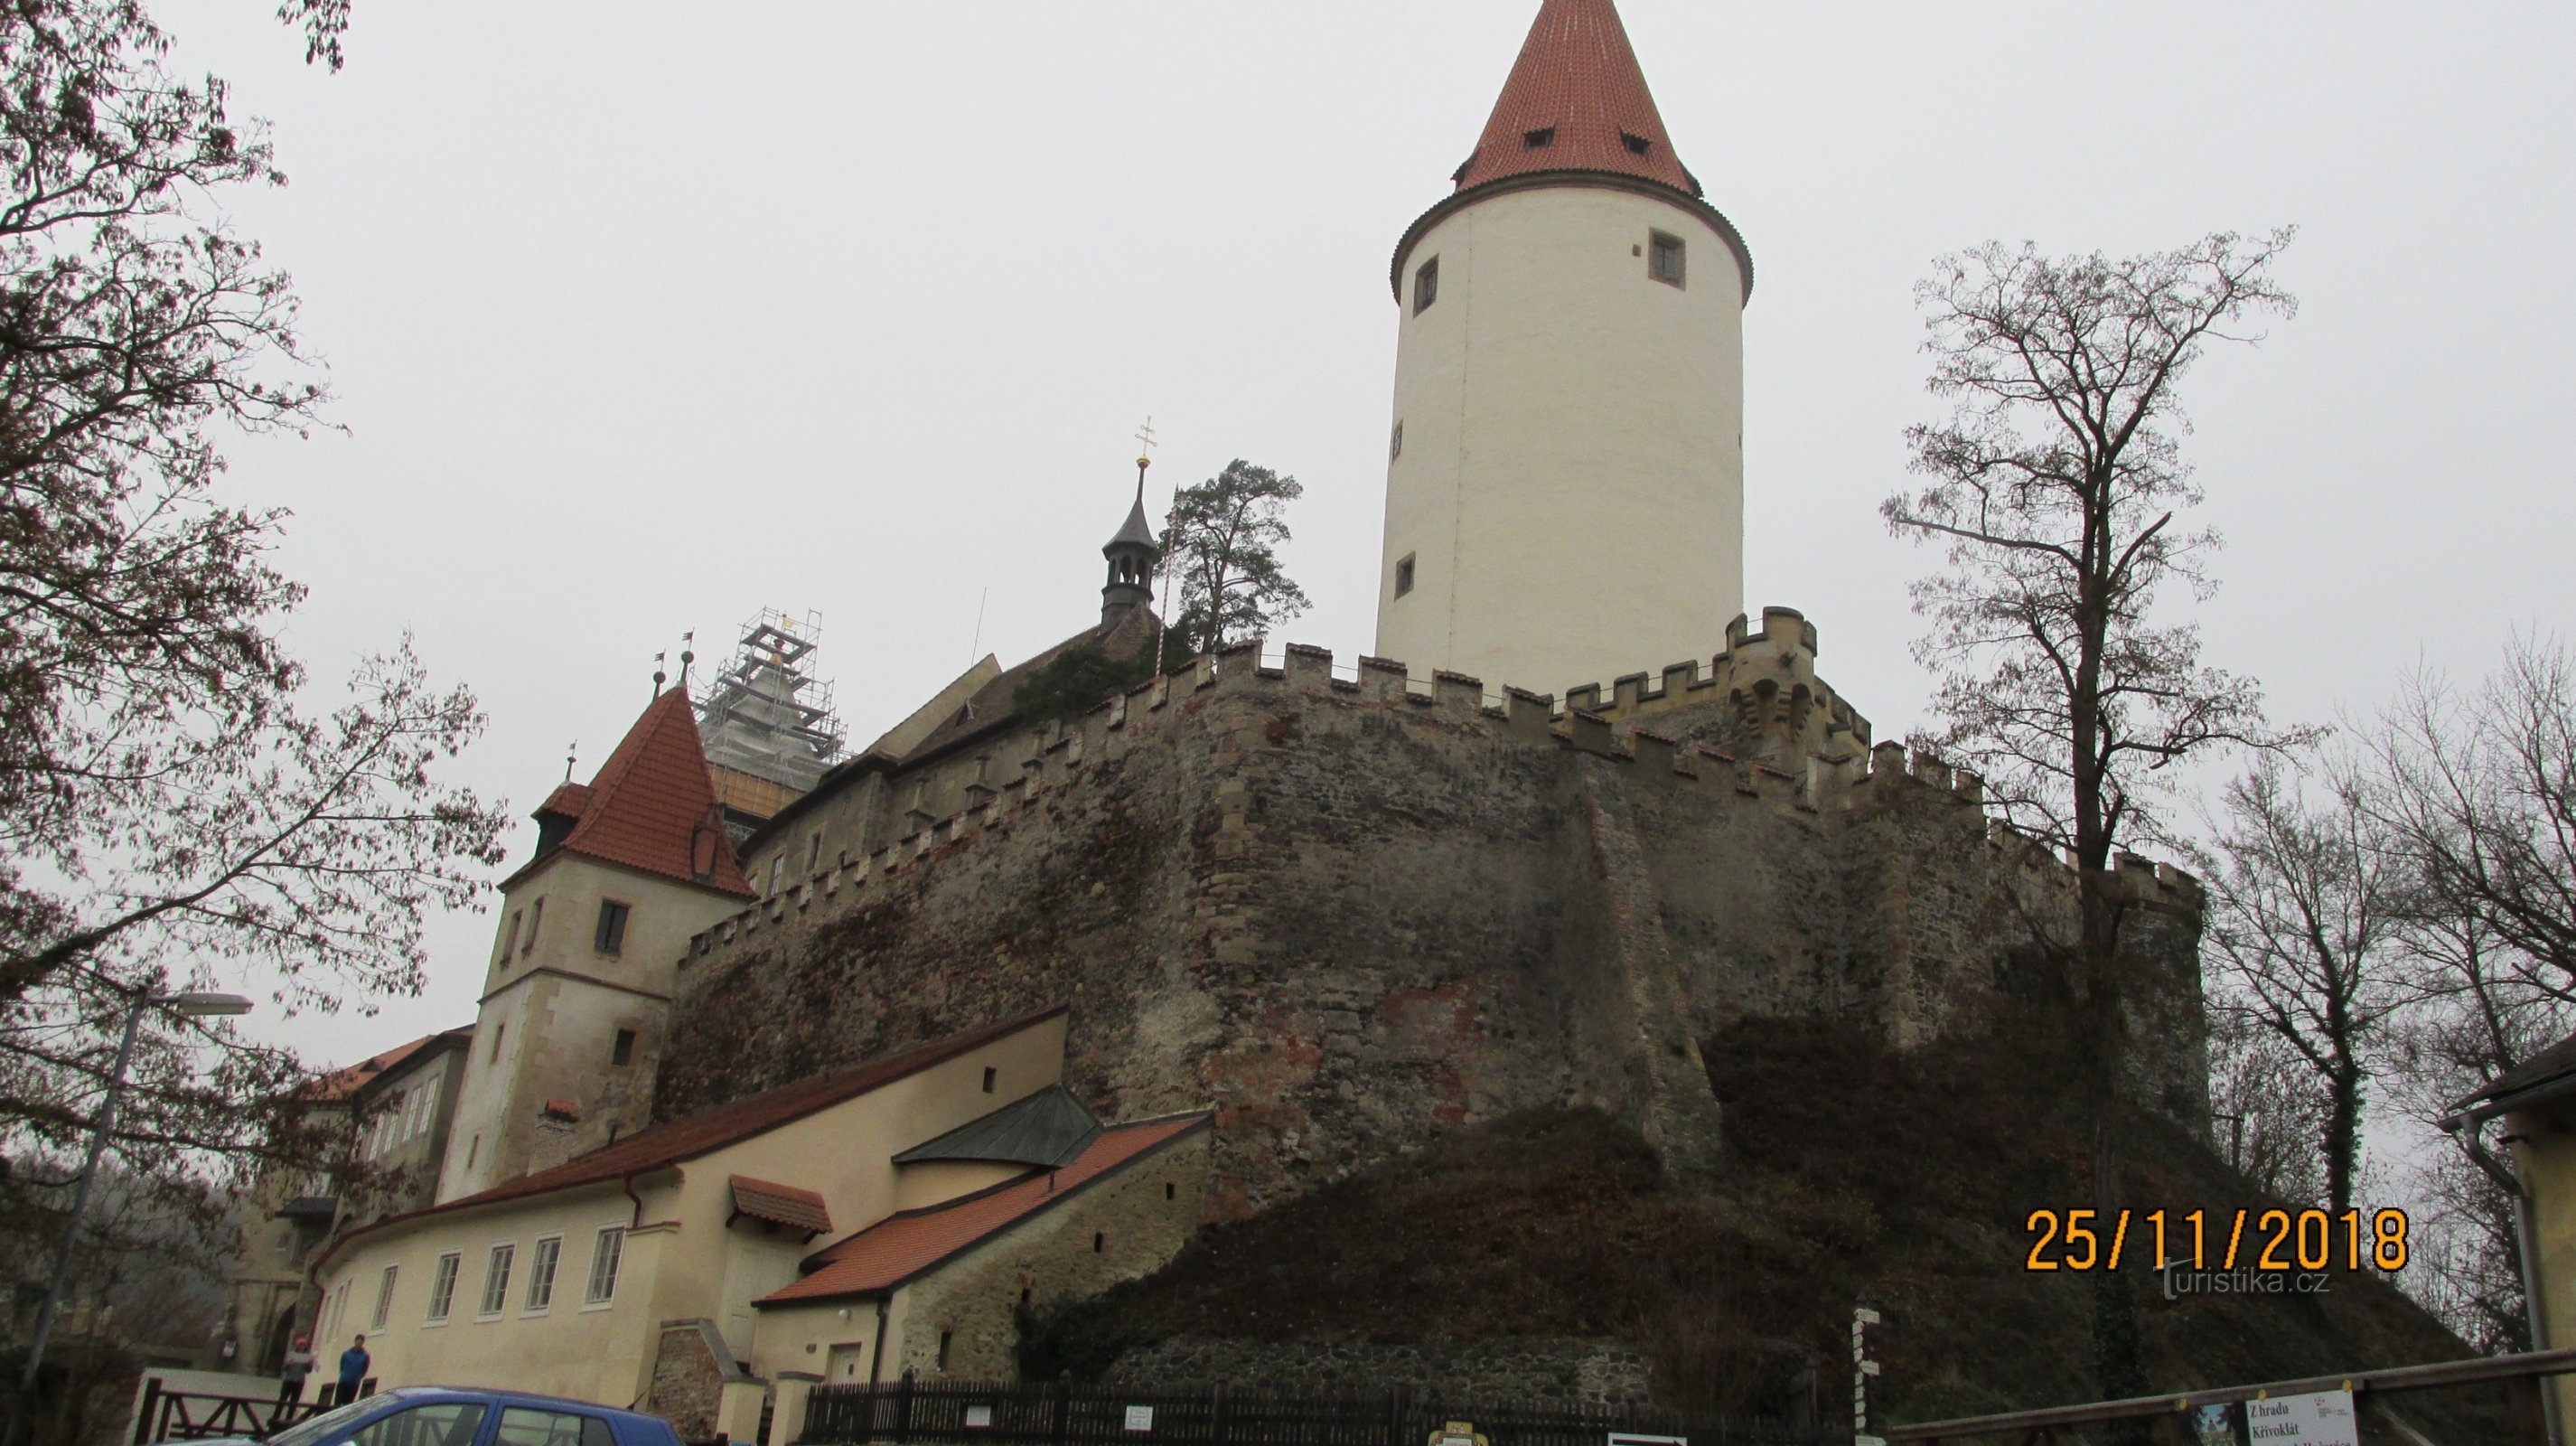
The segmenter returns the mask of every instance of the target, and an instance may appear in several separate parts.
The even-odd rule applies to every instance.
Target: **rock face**
[[[657,1084],[657,1115],[666,1119],[816,1071],[1033,1008],[1070,1000],[1069,1085],[1113,1118],[1213,1105],[1217,1112],[1211,1216],[1234,1217],[1464,1123],[1535,1105],[1597,1105],[1634,1121],[1675,1170],[1723,1169],[1699,1041],[1749,1018],[1826,1016],[1861,1023],[1906,1047],[2063,994],[2043,936],[2069,929],[2075,880],[2061,863],[1984,816],[1975,780],[1885,743],[1813,676],[1815,631],[1794,613],[1773,609],[1757,634],[1740,619],[1712,667],[1686,665],[1551,700],[1514,691],[1491,707],[1478,680],[1439,674],[1425,690],[1379,659],[1337,676],[1330,654],[1292,646],[1275,668],[1244,647],[1152,683],[1063,727],[987,729],[939,756],[832,780],[750,846],[749,871],[768,896],[691,941]],[[2143,986],[2130,990],[2138,1094],[2197,1130],[2207,1122],[2196,886],[2179,872],[2125,859],[2119,877]]]

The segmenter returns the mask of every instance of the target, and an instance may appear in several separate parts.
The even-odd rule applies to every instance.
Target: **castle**
[[[1017,683],[1074,645],[1127,649],[1151,636],[1159,544],[1140,501],[1109,543],[1099,622],[1011,669],[988,657],[852,757],[800,668],[809,639],[766,619],[706,697],[663,691],[589,784],[566,782],[539,809],[536,853],[505,882],[478,1020],[425,1057],[462,1060],[383,1143],[435,1136],[433,1183],[341,1207],[312,1269],[324,1337],[374,1323],[391,1382],[472,1364],[570,1394],[651,1399],[708,1435],[772,1415],[772,1439],[792,1440],[793,1396],[821,1379],[1008,1372],[1008,1305],[1082,1293],[1159,1264],[1199,1221],[1239,1217],[1451,1128],[1525,1109],[1594,1104],[1634,1122],[1677,1173],[1726,1168],[1700,1041],[1741,1019],[1835,1015],[1907,1045],[1983,1024],[2051,986],[2037,931],[2072,914],[2071,871],[1985,813],[1977,779],[1886,741],[1818,676],[1819,631],[1794,610],[1741,615],[1741,320],[1751,255],[1675,153],[1610,0],[1545,0],[1499,102],[1450,192],[1405,231],[1391,262],[1400,329],[1376,657],[1248,639],[1057,723],[1017,715]],[[2129,946],[2154,984],[2132,996],[2136,1092],[2187,1123],[2206,1124],[2196,885],[2174,869],[2122,859]],[[934,1216],[966,1242],[906,1274],[881,1266]],[[1580,558],[1653,558],[1602,592]],[[589,1282],[581,1308],[552,1306],[557,1261]],[[1087,1169],[1103,1183],[1075,1201],[1032,1182]]]

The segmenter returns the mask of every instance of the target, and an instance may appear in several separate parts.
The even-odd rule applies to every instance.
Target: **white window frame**
[[[538,1237],[532,1242],[530,1266],[522,1296],[522,1316],[542,1316],[549,1312],[559,1269],[564,1236],[562,1232],[552,1232]],[[546,1299],[538,1301],[535,1297],[542,1282]]]
[[[594,1229],[593,1255],[585,1277],[583,1311],[611,1309],[616,1303],[616,1291],[623,1264],[623,1245],[630,1228],[624,1221],[602,1224]],[[606,1294],[598,1294],[600,1266],[604,1247],[614,1240],[614,1253],[610,1257]]]
[[[474,1318],[478,1321],[499,1320],[506,1314],[509,1284],[515,1268],[517,1241],[491,1243],[486,1252],[486,1274],[477,1303],[478,1308]],[[496,1282],[494,1267],[497,1261],[501,1268]]]
[[[371,1318],[370,1332],[381,1332],[386,1328],[400,1267],[397,1263],[386,1265],[380,1273],[379,1297]]]
[[[462,1250],[441,1252],[434,1267],[424,1322],[425,1326],[443,1326],[451,1319],[456,1285],[461,1277]],[[445,1288],[443,1302],[441,1296],[442,1282]]]

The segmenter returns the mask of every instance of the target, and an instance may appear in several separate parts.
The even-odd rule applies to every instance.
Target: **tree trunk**
[[[2323,1142],[2326,1154],[2330,1214],[2339,1217],[2352,1207],[2358,1165],[2359,1131],[2363,1107],[2361,1071],[2344,1062],[2329,1078],[2329,1102]]]

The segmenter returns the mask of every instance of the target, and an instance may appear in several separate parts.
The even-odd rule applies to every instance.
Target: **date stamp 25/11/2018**
[[[2030,1212],[2024,1229],[2033,1239],[2023,1265],[2031,1272],[2118,1270],[2127,1252],[2151,1248],[2150,1266],[2276,1274],[2372,1268],[2391,1273],[2404,1269],[2410,1259],[2409,1222],[2403,1209],[2328,1211],[2245,1208],[2232,1211],[2149,1212],[2043,1208]]]

